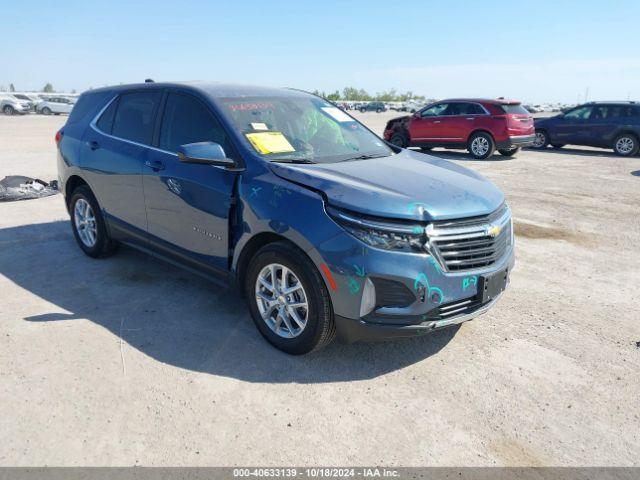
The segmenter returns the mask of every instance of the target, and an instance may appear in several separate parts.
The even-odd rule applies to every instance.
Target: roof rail
[[[145,79],[144,83],[155,83],[153,79],[150,78],[146,78],[148,79]]]

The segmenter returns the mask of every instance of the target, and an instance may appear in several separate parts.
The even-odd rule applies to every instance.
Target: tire
[[[361,113],[365,113],[366,109],[362,108],[359,110]]]
[[[85,254],[94,258],[102,258],[110,255],[115,251],[116,245],[109,237],[99,204],[89,187],[85,185],[81,185],[73,191],[69,204],[69,209],[72,229],[75,238],[78,244]],[[93,231],[95,240],[91,242],[91,236],[87,232]],[[78,222],[82,220],[86,227],[82,228]],[[89,205],[89,211],[83,209],[83,205]]]
[[[618,155],[627,157],[636,155],[638,153],[639,147],[638,137],[633,134],[629,133],[623,133],[618,135],[614,141],[613,148],[614,152]]]
[[[540,130],[535,132],[535,137],[534,142],[532,146],[532,148],[538,149],[542,149],[547,148],[549,144],[549,140],[547,132],[543,130]]]
[[[380,113],[384,110],[381,109],[376,109],[376,113]]]
[[[467,148],[470,154],[476,159],[485,159],[490,157],[495,152],[495,142],[490,134],[482,132],[475,133],[469,138]]]
[[[498,151],[502,156],[511,157],[513,156],[520,151],[520,148],[519,147],[515,147],[511,149],[499,149]]]
[[[428,151],[426,152],[432,151],[434,147],[421,147],[419,148],[423,151]]]
[[[391,137],[389,141],[392,144],[398,147],[403,148],[407,148],[409,143],[406,135],[405,133],[396,131]]]
[[[551,146],[555,149],[560,149],[564,147],[566,145],[564,144],[551,144]]]
[[[3,108],[3,113],[10,116],[15,114],[15,109],[10,105],[5,105]]]
[[[335,336],[335,325],[332,305],[325,283],[315,266],[304,253],[286,242],[276,242],[265,246],[258,251],[251,260],[245,279],[244,289],[249,308],[256,327],[267,341],[284,352],[294,355],[302,355],[321,348],[330,343]],[[268,289],[266,285],[271,285],[272,274],[269,266],[273,266],[278,285],[284,267],[289,271],[286,275],[288,287],[299,285],[303,288],[292,292],[290,297],[278,293]],[[306,322],[302,325],[294,320],[286,304],[293,302],[302,302],[306,300],[307,308],[296,307],[296,316],[304,322],[303,315],[306,315]],[[271,305],[257,298],[258,291],[268,298],[273,298]],[[279,308],[287,317],[286,321],[280,317]],[[260,282],[259,277],[267,282]]]
[[[41,113],[45,115],[50,115],[52,112],[50,108],[48,107],[44,107],[43,109],[42,107]]]

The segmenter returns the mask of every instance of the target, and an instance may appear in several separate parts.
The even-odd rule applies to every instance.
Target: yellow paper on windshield
[[[294,152],[295,150],[286,138],[281,132],[273,131],[268,132],[257,132],[244,134],[252,145],[259,153],[264,154]]]

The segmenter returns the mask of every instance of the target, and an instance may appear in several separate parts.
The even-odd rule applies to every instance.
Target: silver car
[[[41,102],[36,105],[36,112],[41,113],[47,115],[53,114],[70,113],[73,107],[74,103],[73,101],[67,98],[61,97],[49,97],[49,98]]]
[[[32,108],[32,103],[28,101],[22,100],[18,98],[13,95],[2,95],[0,98],[0,110],[6,115],[25,114],[30,112]]]

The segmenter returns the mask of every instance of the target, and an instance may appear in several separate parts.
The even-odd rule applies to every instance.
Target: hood
[[[411,117],[411,115],[403,115],[405,116],[396,117],[389,120],[388,120],[386,128],[390,128],[391,125],[398,123],[403,123],[408,121]]]
[[[280,177],[324,193],[330,205],[374,216],[429,221],[468,217],[489,214],[498,208],[504,201],[504,195],[497,187],[476,172],[439,158],[403,149],[399,154],[381,158],[326,164],[292,164],[270,163],[271,170]]]

